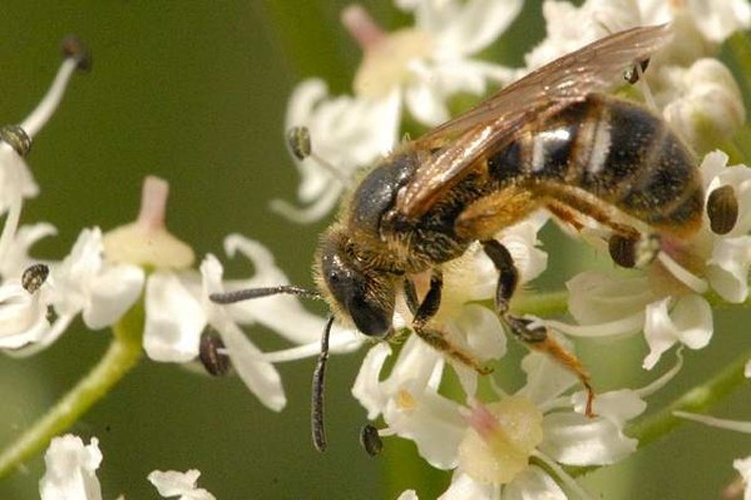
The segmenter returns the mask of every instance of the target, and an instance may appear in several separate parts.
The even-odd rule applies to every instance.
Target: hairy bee
[[[608,36],[550,63],[496,93],[484,103],[434,129],[415,141],[404,143],[372,169],[352,191],[336,222],[322,236],[315,261],[316,284],[333,313],[327,325],[314,381],[313,424],[314,443],[319,450],[325,447],[322,419],[322,389],[329,330],[333,319],[353,323],[364,335],[386,339],[393,333],[392,322],[397,294],[403,293],[414,316],[412,326],[415,333],[435,348],[466,365],[484,371],[472,355],[449,341],[430,321],[441,305],[442,265],[460,256],[477,240],[498,270],[499,276],[495,297],[497,312],[512,333],[533,348],[547,352],[577,374],[589,393],[587,413],[591,415],[592,392],[587,374],[577,359],[556,343],[544,328],[512,314],[508,307],[519,278],[510,253],[494,236],[500,231],[542,208],[577,230],[592,222],[609,229],[610,253],[618,264],[631,267],[640,261],[637,248],[647,235],[659,244],[659,237],[686,239],[700,227],[703,207],[703,192],[694,155],[659,117],[641,105],[601,94],[623,80],[624,73],[638,64],[644,69],[650,56],[670,38],[670,29],[666,25],[635,28]],[[220,303],[279,293],[316,296],[315,292],[283,286],[213,296]],[[419,298],[413,278],[427,272],[431,275],[429,290]]]

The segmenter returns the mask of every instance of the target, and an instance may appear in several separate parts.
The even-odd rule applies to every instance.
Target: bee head
[[[339,228],[334,227],[323,235],[316,259],[316,277],[319,288],[337,317],[341,320],[351,319],[358,330],[368,336],[382,338],[388,336],[391,330],[395,299],[395,292],[393,280],[389,276],[371,269],[367,262],[357,257],[349,247],[348,239]]]

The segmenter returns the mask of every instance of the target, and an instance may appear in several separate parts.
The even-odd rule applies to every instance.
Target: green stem
[[[684,393],[664,408],[635,424],[626,430],[627,434],[639,440],[639,447],[645,446],[667,434],[679,425],[687,421],[673,415],[674,411],[679,410],[691,412],[702,412],[725,397],[747,380],[744,376],[744,369],[745,365],[751,357],[751,351],[746,351],[718,372],[710,379],[695,386]]]
[[[0,455],[0,478],[5,477],[26,461],[46,448],[53,437],[64,432],[92,407],[97,402],[109,393],[112,389],[139,361],[142,351],[143,307],[142,303],[137,303],[113,328],[115,334],[107,351],[91,371],[87,374],[44,415],[29,428]]]

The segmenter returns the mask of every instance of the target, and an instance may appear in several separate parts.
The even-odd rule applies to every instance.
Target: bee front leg
[[[519,275],[510,253],[506,247],[496,240],[488,240],[481,242],[485,252],[492,261],[499,273],[495,299],[498,314],[508,327],[511,333],[531,349],[544,352],[551,356],[559,363],[575,374],[587,391],[586,416],[593,416],[592,405],[594,397],[594,392],[590,384],[590,377],[579,360],[559,344],[549,333],[545,326],[533,326],[533,320],[523,318],[513,315],[509,311],[509,303],[518,284]]]
[[[422,301],[416,308],[412,325],[414,331],[425,342],[437,350],[444,353],[481,374],[486,374],[493,370],[482,366],[474,356],[460,347],[455,345],[446,337],[446,333],[442,330],[429,327],[428,323],[437,312],[440,306],[443,280],[440,270],[434,270],[431,276],[429,289]],[[416,303],[416,294],[414,290],[414,285],[409,281],[405,281],[405,294],[412,294],[411,302]],[[412,286],[411,291],[406,288]]]

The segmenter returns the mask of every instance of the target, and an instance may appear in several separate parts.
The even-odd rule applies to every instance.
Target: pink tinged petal
[[[165,498],[179,496],[181,500],[215,500],[215,496],[201,488],[197,488],[196,483],[201,474],[198,470],[192,469],[185,472],[171,471],[162,471],[156,470],[150,473],[147,478],[156,488],[160,496]]]
[[[514,480],[503,489],[503,500],[536,500],[540,499],[551,500],[565,500],[569,498],[555,481],[539,467],[531,466],[519,474]]]
[[[703,297],[693,294],[680,297],[676,299],[674,305],[669,309],[671,301],[670,297],[651,304],[647,308],[647,316],[644,332],[650,351],[642,364],[645,369],[653,368],[663,353],[679,342],[692,349],[700,349],[706,346],[710,341],[713,331],[711,307]]]
[[[193,359],[198,355],[200,336],[207,322],[207,317],[198,300],[188,291],[175,274],[166,272],[157,272],[150,276],[147,283],[145,306],[146,315],[143,345],[148,356],[154,361],[183,363]]]
[[[279,374],[271,363],[260,361],[261,351],[251,343],[241,330],[234,323],[223,321],[215,325],[221,336],[234,369],[246,385],[259,399],[265,406],[274,411],[281,411],[286,404],[286,399]]]
[[[493,499],[499,497],[499,488],[490,484],[485,484],[477,481],[467,474],[457,470],[453,475],[450,486],[439,498],[439,500]]]
[[[731,303],[742,303],[748,296],[748,272],[751,261],[751,237],[747,236],[732,238],[724,238],[716,240],[711,257],[707,262],[708,266],[706,273],[712,286],[722,298]]]
[[[561,464],[581,466],[613,464],[634,452],[638,444],[638,440],[627,437],[623,434],[621,428],[612,421],[601,417],[590,418],[577,413],[560,413],[547,414],[543,420],[544,434],[544,440],[540,447],[541,451]]]
[[[62,437],[53,438],[45,454],[45,461],[46,471],[39,484],[41,500],[77,499],[84,500],[101,500],[102,496],[99,482],[96,476],[96,471],[99,467],[103,458],[96,438],[92,438],[89,445],[85,445],[79,437],[69,434]]]
[[[46,318],[47,309],[46,305],[40,298],[40,293],[30,294],[19,283],[9,283],[0,287],[0,349],[17,349],[29,344],[38,342],[50,332],[50,325]]]
[[[115,265],[107,268],[97,275],[90,283],[88,302],[83,308],[82,316],[86,325],[93,330],[101,329],[114,323],[132,306],[141,294],[145,277],[144,271],[139,267],[128,265]]]

